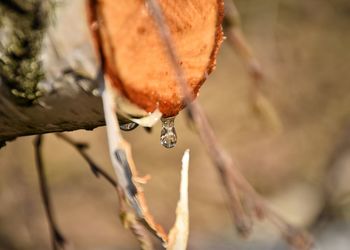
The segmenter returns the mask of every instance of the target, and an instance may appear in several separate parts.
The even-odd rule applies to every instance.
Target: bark
[[[86,23],[83,0],[75,1],[64,1],[60,6],[48,0],[21,1],[10,0],[0,2],[0,139],[0,143],[20,136],[62,131],[70,131],[80,129],[92,129],[98,126],[104,125],[104,121],[101,100],[98,94],[96,81],[94,81],[97,70],[96,60]]]

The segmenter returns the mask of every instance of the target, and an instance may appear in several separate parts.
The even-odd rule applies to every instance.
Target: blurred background
[[[253,85],[245,67],[230,46],[225,41],[219,55],[216,70],[201,89],[199,101],[203,106],[220,140],[238,163],[245,176],[268,201],[271,207],[291,223],[309,230],[316,236],[316,249],[342,250],[349,249],[350,243],[350,34],[350,2],[346,0],[235,0],[241,15],[244,32],[262,64],[267,77],[261,90],[275,108],[279,121],[273,120],[254,108],[252,97]],[[189,126],[181,113],[176,119],[178,142],[177,147],[168,151],[159,144],[160,123],[149,134],[141,128],[123,134],[132,146],[135,160],[141,175],[149,174],[153,177],[144,188],[149,206],[155,217],[168,230],[174,222],[180,175],[181,158],[185,149],[190,148],[191,152],[189,189],[190,209],[190,232],[189,249],[288,249],[276,229],[267,223],[257,223],[253,235],[247,240],[240,239],[235,232],[226,202],[226,197],[217,174],[194,131]],[[129,231],[124,229],[118,217],[118,200],[113,189],[103,181],[95,178],[86,164],[72,147],[53,135],[46,135],[44,139],[44,156],[57,222],[73,249],[139,249],[138,244]],[[11,142],[0,151],[0,249],[51,249],[47,223],[40,197],[34,161],[33,137],[23,137]],[[99,128],[92,131],[78,131],[66,134],[77,140],[88,142],[90,146],[89,152],[96,162],[112,174],[106,142],[105,128]],[[82,1],[73,1],[83,13]],[[71,8],[69,1],[58,8]]]

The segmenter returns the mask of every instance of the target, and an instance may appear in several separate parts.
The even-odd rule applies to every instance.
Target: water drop
[[[160,144],[166,148],[172,148],[176,145],[177,141],[177,136],[174,123],[175,117],[170,117],[166,118],[163,118],[161,119],[162,123],[162,128],[160,138]]]
[[[130,131],[136,128],[137,126],[138,128],[138,124],[133,122],[129,122],[129,123],[122,124],[120,125],[120,129],[124,131]]]

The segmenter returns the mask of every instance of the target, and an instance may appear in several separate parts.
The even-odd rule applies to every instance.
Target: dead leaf
[[[105,73],[118,92],[140,107],[148,112],[152,112],[158,107],[165,117],[176,115],[184,106],[180,89],[177,85],[176,76],[172,65],[169,60],[157,26],[148,8],[145,0],[90,0],[88,7],[88,14],[93,36],[98,49],[100,59]],[[187,83],[194,99],[197,95],[200,87],[210,72],[214,69],[216,62],[216,55],[222,41],[223,0],[178,0],[174,1],[160,0],[160,4],[178,55],[179,62],[186,75]]]

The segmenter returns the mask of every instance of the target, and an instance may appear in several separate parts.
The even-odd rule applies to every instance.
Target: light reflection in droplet
[[[160,144],[166,148],[172,148],[176,145],[177,141],[177,136],[174,123],[175,117],[170,117],[166,118],[163,118],[161,119],[162,123],[162,128],[160,138]]]

